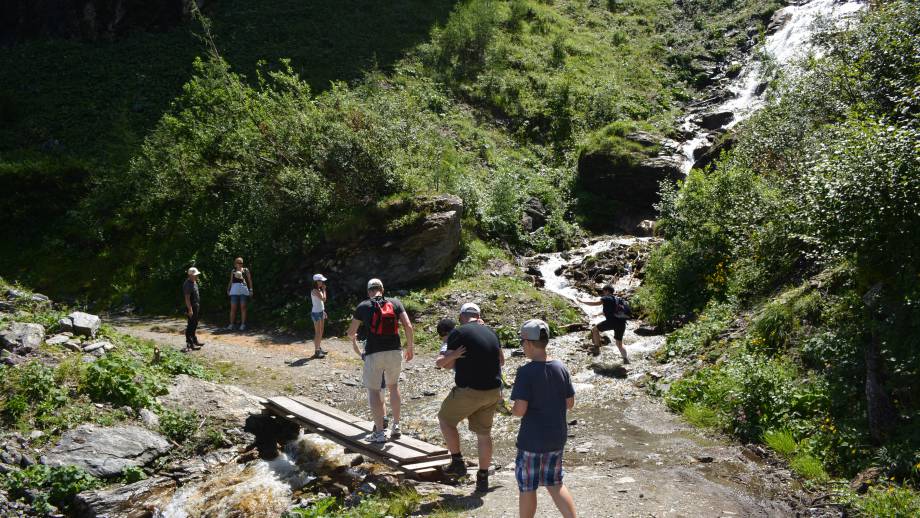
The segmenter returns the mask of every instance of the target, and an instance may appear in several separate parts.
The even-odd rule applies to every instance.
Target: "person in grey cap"
[[[461,305],[459,320],[461,325],[453,330],[447,337],[447,348],[437,357],[436,367],[455,370],[455,386],[442,404],[438,416],[440,427],[452,460],[442,471],[449,476],[464,476],[467,470],[460,448],[460,439],[457,425],[464,419],[468,420],[469,429],[477,435],[479,466],[476,478],[476,492],[488,491],[488,469],[491,463],[493,446],[491,435],[492,422],[501,397],[501,368],[504,363],[504,357],[498,337],[480,318],[480,309],[474,302]]]
[[[374,431],[368,440],[373,443],[385,443],[387,439],[384,426],[385,407],[381,392],[381,379],[389,391],[393,420],[391,424],[390,438],[395,440],[401,436],[399,421],[401,400],[397,384],[401,369],[401,346],[399,334],[400,323],[405,331],[407,345],[405,353],[405,361],[411,361],[414,355],[414,337],[412,324],[402,304],[398,299],[384,297],[384,288],[381,280],[375,278],[368,281],[367,288],[368,299],[358,305],[347,333],[353,345],[353,350],[364,359],[363,382],[368,391],[369,406],[374,420]],[[362,324],[366,327],[367,335],[365,350],[361,351],[357,343],[357,330]]]
[[[567,437],[567,411],[574,407],[574,387],[569,373],[562,362],[549,358],[546,350],[550,336],[548,325],[542,320],[533,319],[525,322],[520,331],[521,344],[525,355],[531,361],[518,369],[510,398],[514,401],[512,415],[522,418],[516,444],[518,449],[515,465],[515,475],[519,488],[519,515],[523,518],[533,518],[537,507],[537,488],[545,486],[561,514],[567,518],[576,518],[574,499],[563,483],[563,453]]]

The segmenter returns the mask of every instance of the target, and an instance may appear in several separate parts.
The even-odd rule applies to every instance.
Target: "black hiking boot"
[[[483,493],[488,492],[489,487],[488,478],[488,471],[478,470],[476,476],[476,482],[475,491],[478,493]]]
[[[453,459],[449,465],[443,467],[442,471],[445,475],[453,477],[461,477],[467,475],[467,469],[465,463],[462,459]]]

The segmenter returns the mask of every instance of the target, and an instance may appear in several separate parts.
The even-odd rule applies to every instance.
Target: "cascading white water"
[[[816,21],[822,18],[839,24],[866,6],[865,0],[814,0],[806,3],[791,5],[779,10],[776,15],[779,19],[786,19],[780,29],[765,38],[761,51],[779,67],[787,66],[794,60],[815,51],[810,43]],[[727,86],[731,95],[727,100],[711,109],[711,113],[731,112],[734,116],[716,132],[726,131],[744,120],[764,105],[763,78],[765,63],[756,54],[748,60],[737,77]],[[684,133],[693,135],[679,147],[683,160],[682,167],[685,174],[691,170],[696,159],[694,155],[697,151],[712,144],[713,134],[693,121],[695,115],[688,115],[683,121],[681,127]]]

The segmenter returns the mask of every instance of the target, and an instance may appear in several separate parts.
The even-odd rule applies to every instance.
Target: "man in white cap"
[[[411,361],[414,355],[414,337],[412,324],[402,304],[398,299],[384,297],[384,288],[381,279],[374,278],[367,282],[368,299],[358,305],[347,333],[352,342],[354,351],[364,359],[363,382],[368,391],[369,406],[375,423],[374,431],[368,441],[374,443],[385,443],[387,439],[384,426],[385,405],[382,397],[380,384],[382,378],[389,392],[393,419],[391,427],[390,439],[398,439],[401,435],[399,423],[401,399],[397,384],[401,370],[401,347],[399,333],[399,323],[404,327],[407,344],[405,354],[405,361]],[[357,345],[357,330],[362,324],[367,328],[367,338],[364,353]]]
[[[190,267],[187,272],[187,278],[183,284],[183,291],[187,314],[187,326],[185,334],[186,338],[186,349],[196,349],[202,347],[204,344],[198,341],[196,334],[198,324],[200,309],[200,298],[198,282],[198,277],[201,273],[196,267]]]
[[[448,476],[464,476],[467,470],[460,449],[460,439],[457,425],[464,419],[468,420],[469,429],[477,435],[477,444],[479,467],[476,478],[476,492],[488,491],[488,470],[491,463],[493,445],[491,435],[492,422],[501,397],[501,368],[504,363],[504,357],[498,337],[480,318],[481,312],[479,306],[473,303],[466,303],[461,306],[459,320],[461,325],[453,330],[447,337],[447,349],[437,357],[436,367],[455,370],[455,386],[442,404],[438,416],[440,427],[452,459],[451,464],[442,469]]]

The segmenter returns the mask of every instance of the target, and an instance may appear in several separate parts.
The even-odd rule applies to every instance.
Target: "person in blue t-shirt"
[[[564,447],[567,437],[567,410],[574,408],[574,390],[569,373],[562,362],[548,358],[546,348],[549,341],[549,329],[545,321],[534,319],[525,322],[521,329],[520,336],[524,353],[531,361],[518,369],[510,398],[514,401],[512,415],[523,418],[517,438],[517,451],[515,474],[519,489],[519,513],[522,518],[534,517],[537,506],[537,490],[539,486],[545,486],[558,509],[565,518],[575,518],[576,514],[573,497],[563,483],[564,472],[562,468]]]
[[[583,304],[595,306],[603,305],[603,313],[606,319],[591,328],[593,344],[592,354],[596,355],[600,353],[601,337],[600,333],[613,330],[615,343],[622,357],[624,366],[630,363],[625,349],[623,345],[623,339],[626,327],[626,322],[630,312],[629,304],[625,299],[615,294],[613,286],[608,284],[602,288],[602,296],[597,300],[577,300]]]

